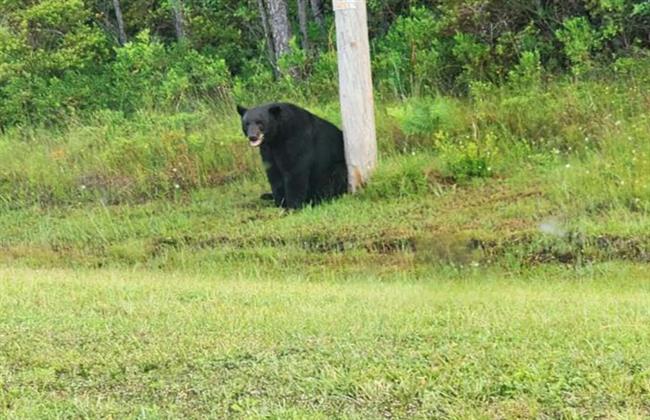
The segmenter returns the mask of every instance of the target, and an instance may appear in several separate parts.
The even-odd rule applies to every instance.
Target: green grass
[[[377,104],[380,165],[364,192],[300,211],[286,213],[257,198],[268,189],[257,154],[244,144],[232,105],[200,107],[193,114],[165,114],[144,111],[129,117],[110,112],[98,113],[91,120],[68,121],[57,128],[16,127],[0,134],[0,418],[228,418],[233,417],[322,418],[413,418],[640,418],[650,416],[649,298],[650,222],[650,83],[646,65],[635,75],[583,81],[555,81],[529,89],[475,85],[469,98],[414,98],[401,103]],[[338,113],[334,104],[309,106],[334,122]]]
[[[625,198],[616,199],[622,193],[627,195],[629,190],[611,190],[584,200],[575,199],[588,184],[567,185],[586,167],[577,163],[568,168],[563,165],[539,169],[537,178],[529,178],[527,169],[509,178],[478,180],[463,184],[450,183],[437,172],[435,157],[418,154],[384,159],[370,187],[360,195],[344,197],[334,202],[292,213],[286,213],[257,198],[267,187],[260,177],[232,183],[217,188],[196,190],[173,199],[117,205],[85,204],[58,206],[30,206],[4,211],[0,217],[0,262],[38,267],[125,267],[186,269],[233,265],[247,271],[250,266],[293,269],[296,264],[305,264],[306,270],[333,269],[366,270],[380,260],[386,272],[438,265],[499,264],[511,268],[552,261],[580,264],[617,259],[647,262],[650,248],[650,220],[646,209],[628,206]],[[588,208],[603,201],[605,206]]]
[[[431,272],[384,277],[344,275],[283,276],[277,272],[252,275],[209,273],[189,274],[142,271],[82,271],[0,268],[0,406],[4,418],[206,418],[244,417],[307,418],[376,418],[389,416],[405,418],[583,418],[587,417],[640,418],[650,415],[650,329],[650,279],[645,268],[626,265],[603,265],[589,269],[569,271],[551,266],[516,275],[479,271],[442,275]]]
[[[396,270],[434,264],[501,264],[510,268],[552,261],[576,264],[621,259],[642,262],[650,261],[650,72],[642,65],[632,74],[613,74],[600,80],[554,81],[529,87],[474,84],[470,98],[417,98],[377,106],[379,166],[365,192],[316,208],[286,215],[256,198],[268,189],[258,154],[244,143],[233,104],[198,106],[193,113],[170,114],[142,111],[129,117],[108,110],[85,120],[68,120],[57,128],[16,127],[0,134],[0,262],[43,267],[137,267],[185,269],[233,264],[240,266],[281,267],[298,262],[311,266],[361,271],[379,260]],[[334,104],[302,104],[337,123],[339,114]]]
[[[561,164],[573,159],[584,160],[588,167],[595,156],[603,152],[605,162],[618,164],[612,176],[625,176],[624,169],[642,175],[648,168],[648,144],[650,73],[650,62],[629,74],[618,74],[612,70],[607,78],[580,81],[550,80],[546,85],[498,87],[476,83],[469,98],[437,97],[410,98],[400,102],[378,103],[376,108],[378,143],[382,159],[394,162],[401,157],[415,154],[436,164],[428,164],[452,182],[462,183],[473,177],[511,177],[527,166],[533,169]],[[196,191],[263,177],[258,155],[245,144],[234,103],[225,102],[212,104],[198,103],[193,112],[168,112],[145,109],[128,116],[114,111],[95,112],[92,116],[62,121],[55,127],[12,127],[0,133],[0,208],[14,208],[32,205],[48,206],[98,202],[120,204],[172,198]],[[304,107],[340,125],[338,103],[303,103]],[[404,162],[399,166],[409,173],[423,168]],[[631,169],[622,167],[635,152],[637,159]]]

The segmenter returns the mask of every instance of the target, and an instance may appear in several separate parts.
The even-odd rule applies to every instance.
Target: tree
[[[277,64],[282,56],[290,53],[290,46],[289,42],[291,37],[291,33],[288,16],[286,0],[265,0],[263,6],[264,10],[260,10],[262,16],[263,24],[269,26],[270,40],[272,41],[269,45],[274,57],[274,63],[277,71],[279,71]],[[290,75],[296,76],[294,69],[288,69]]]
[[[117,21],[119,41],[120,45],[124,45],[127,41],[127,37],[125,32],[124,23],[119,0],[112,0],[115,13],[116,21]]]
[[[261,19],[267,44],[267,49],[269,60],[274,72],[276,78],[279,74],[275,57],[273,38],[270,27],[269,20],[265,5],[264,0],[257,0],[259,10],[260,18]]]
[[[299,23],[301,33],[302,37],[302,46],[305,51],[308,51],[310,47],[309,45],[308,30],[308,7],[307,0],[297,0],[297,4]]]
[[[321,29],[321,31],[324,27],[323,11],[322,0],[310,0],[312,12],[313,15],[315,20]]]
[[[172,0],[172,6],[174,18],[174,24],[177,40],[180,41],[185,38],[185,32],[183,10],[183,5],[182,0]]]
[[[289,24],[286,1],[284,0],[266,0],[269,20],[273,41],[273,46],[276,58],[276,60],[290,51],[290,47],[289,42],[291,35]]]

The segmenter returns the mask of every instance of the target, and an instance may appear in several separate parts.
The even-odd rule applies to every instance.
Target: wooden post
[[[335,14],[337,41],[339,81],[339,92],[345,144],[345,151],[348,170],[348,182],[350,191],[355,192],[368,181],[376,164],[377,154],[374,109],[373,90],[371,73],[366,8],[366,0],[333,0],[333,7]]]

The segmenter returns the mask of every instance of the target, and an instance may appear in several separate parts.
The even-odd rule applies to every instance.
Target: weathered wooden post
[[[367,23],[366,0],[333,0],[337,38],[339,84],[339,92],[345,144],[345,151],[348,170],[348,180],[350,192],[355,192],[368,181],[376,164],[377,154],[373,92]]]

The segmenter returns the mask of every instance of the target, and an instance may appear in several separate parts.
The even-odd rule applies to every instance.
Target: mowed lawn
[[[611,265],[576,271],[552,266],[519,275],[485,272],[407,275],[385,278],[276,277],[271,274],[250,278],[214,273],[192,274],[137,271],[79,271],[0,268],[0,418],[231,418],[235,417],[322,418],[480,418],[579,417],[640,418],[650,415],[650,274],[646,266]]]

